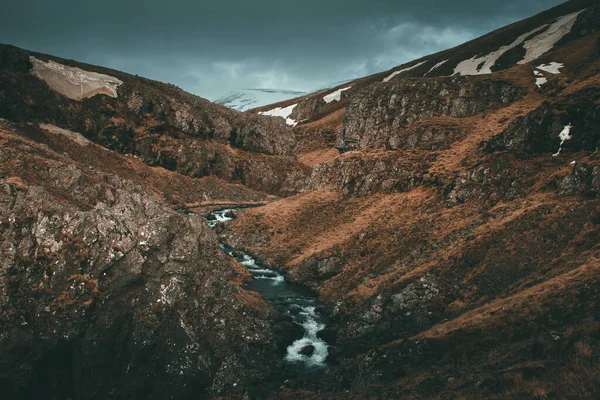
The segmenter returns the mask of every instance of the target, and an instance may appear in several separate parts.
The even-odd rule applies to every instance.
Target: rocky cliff
[[[28,126],[21,128],[4,121],[0,130],[2,174],[0,178],[0,228],[2,269],[0,277],[2,377],[0,381],[5,396],[23,398],[73,398],[140,397],[153,398],[212,397],[224,392],[244,391],[266,378],[278,360],[269,356],[277,347],[272,331],[269,307],[257,296],[240,288],[241,283],[249,279],[249,274],[222,254],[211,231],[201,216],[175,211],[192,205],[175,196],[163,201],[149,193],[158,191],[161,183],[150,189],[148,180],[163,178],[164,171],[156,171],[91,143],[79,142]],[[263,200],[265,196],[222,183],[216,192],[227,197],[215,197],[211,182],[187,184],[187,196],[207,202]],[[143,186],[107,171],[125,173],[118,165],[119,161],[126,165],[132,162],[138,176],[147,175]],[[114,167],[88,163],[93,156],[113,159]],[[78,161],[66,153],[56,152],[65,145],[84,158]],[[169,189],[176,189],[178,182],[172,182]],[[38,141],[29,138],[36,132]],[[173,181],[187,179],[174,176]]]

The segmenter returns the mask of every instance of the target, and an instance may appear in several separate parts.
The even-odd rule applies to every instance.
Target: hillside
[[[429,82],[436,82],[445,77],[486,76],[492,78],[492,72],[504,71],[519,65],[529,65],[533,67],[528,77],[522,72],[512,79],[528,80],[529,86],[534,86],[539,78],[547,80],[554,76],[553,70],[534,68],[553,62],[552,52],[595,31],[588,26],[595,26],[594,15],[587,12],[580,15],[583,9],[596,3],[589,0],[574,0],[530,18],[505,27],[457,47],[424,57],[381,73],[347,82],[333,88],[255,109],[254,113],[263,114],[279,109],[287,109],[289,119],[298,123],[298,131],[304,136],[299,145],[303,151],[332,147],[336,147],[342,151],[355,149],[398,148],[395,143],[370,143],[371,137],[362,138],[363,132],[370,127],[354,126],[347,118],[346,110],[353,114],[352,107],[361,107],[366,100],[372,102],[389,94],[382,91],[397,85],[413,85],[417,77],[424,86]],[[412,90],[433,95],[430,88],[414,86]],[[452,116],[454,109],[443,109],[436,112],[442,116]],[[475,93],[462,93],[460,97],[468,101]],[[448,95],[442,94],[429,99],[438,102]],[[562,63],[568,66],[569,58],[574,56],[570,54]],[[392,90],[406,92],[407,87]],[[358,140],[363,142],[358,147],[353,143]],[[406,103],[410,99],[398,99]],[[445,101],[457,100],[451,97]],[[390,108],[398,108],[393,103]],[[371,123],[380,124],[374,119]],[[393,129],[400,127],[396,124]]]
[[[600,310],[600,6],[590,1],[575,0],[456,47],[384,72],[243,113],[192,95],[176,87],[112,70],[0,44],[0,359],[0,391],[12,399],[100,398],[339,399],[592,399],[600,392]]]
[[[579,2],[571,2],[455,48],[334,89],[262,108],[256,111],[290,108],[299,142],[300,160],[314,167],[308,187],[302,194],[241,213],[224,234],[227,243],[259,256],[266,265],[280,266],[295,280],[314,287],[332,314],[333,355],[337,366],[315,381],[289,384],[274,398],[567,398],[580,399],[596,397],[598,368],[598,226],[600,93],[598,89],[600,8]],[[543,42],[543,54],[534,46],[530,50],[539,57],[530,60],[517,44]],[[536,36],[562,30],[551,47]],[[481,65],[480,71],[472,70],[470,59]],[[327,103],[324,97],[334,95],[340,100]]]

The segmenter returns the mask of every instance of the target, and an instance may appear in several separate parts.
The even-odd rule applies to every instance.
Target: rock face
[[[321,96],[316,96],[305,99],[299,102],[292,112],[290,118],[296,121],[301,121],[306,120],[311,118],[321,110],[326,104]]]
[[[528,153],[556,153],[560,147],[562,151],[596,150],[600,136],[600,107],[597,103],[600,98],[600,91],[594,88],[589,88],[568,96],[552,105],[546,102],[528,114],[513,121],[506,130],[486,143],[485,148],[486,152],[492,152],[504,150],[516,150]],[[560,133],[568,123],[573,126],[571,133],[572,138],[561,144]]]
[[[438,116],[444,117],[461,118],[467,117],[513,103],[522,97],[523,92],[509,83],[490,79],[467,80],[466,78],[455,77],[430,81],[422,80],[396,80],[371,86],[355,94],[349,102],[342,134],[337,138],[336,147],[344,151],[361,149],[380,148],[398,149],[407,142],[406,136],[406,127],[413,123]]]
[[[512,167],[513,159],[510,155],[502,155],[492,158],[471,170],[459,172],[458,177],[446,189],[447,194],[446,199],[448,205],[453,206],[467,202],[477,200],[487,202],[491,205],[495,204],[501,201],[510,201],[515,199],[522,193],[525,182],[523,175],[519,173],[518,169]]]
[[[7,398],[76,398],[133,397],[160,398],[211,397],[226,392],[244,391],[263,379],[277,358],[269,357],[276,345],[273,341],[268,306],[250,296],[237,285],[247,278],[247,273],[233,266],[222,254],[211,231],[201,216],[178,213],[143,191],[142,187],[115,175],[92,170],[35,142],[24,139],[17,132],[3,131],[1,135],[0,158],[2,173],[0,180],[0,317],[1,388]]]
[[[191,139],[178,139],[156,135],[140,138],[135,144],[135,153],[147,164],[153,166],[161,166],[165,168],[194,178],[198,178],[211,174],[231,182],[238,182],[250,188],[272,194],[283,196],[287,196],[295,194],[305,187],[311,172],[310,168],[297,162],[294,157],[284,157],[238,151],[233,150],[228,146],[215,142],[204,142]]]
[[[356,152],[350,152],[330,162],[316,165],[313,171],[310,181],[310,190],[318,190],[328,188],[333,188],[343,195],[364,196],[380,193],[389,193],[410,191],[422,182],[428,165],[424,160],[417,157],[408,158],[395,152],[387,152],[365,156],[366,155]]]
[[[600,166],[595,165],[575,163],[572,170],[566,175],[561,177],[557,177],[556,186],[560,195],[562,196],[573,195],[583,195],[587,197],[597,198],[600,197]]]

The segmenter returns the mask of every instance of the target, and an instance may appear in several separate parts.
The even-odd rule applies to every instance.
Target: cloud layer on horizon
[[[50,2],[43,0],[22,0],[4,5],[0,18],[0,41],[36,51],[108,67],[178,85],[188,91],[213,100],[233,90],[247,88],[275,88],[308,91],[325,84],[379,72],[428,54],[452,47],[495,29],[562,3],[558,0],[505,1],[445,0],[341,0],[292,2],[287,0],[261,0],[253,2],[240,0],[200,1],[186,0],[104,1],[101,6],[73,0]]]

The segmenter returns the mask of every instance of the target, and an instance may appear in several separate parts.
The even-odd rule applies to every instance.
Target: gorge
[[[293,365],[292,368],[296,374],[304,374],[317,371],[321,368],[326,366],[329,345],[318,335],[325,327],[324,318],[317,310],[317,296],[308,288],[295,284],[288,283],[280,272],[266,268],[249,255],[241,251],[229,247],[225,244],[221,244],[221,249],[226,253],[248,269],[253,278],[244,288],[258,293],[278,311],[291,317],[293,322],[302,327],[304,331],[301,337],[296,339],[287,346],[285,360]],[[209,220],[209,226],[214,227],[232,220],[236,209],[223,209],[212,212],[209,216],[213,216],[215,220]]]
[[[463,44],[372,75],[339,82],[336,86],[240,113],[170,85],[116,70],[0,44],[0,391],[5,399],[447,399],[592,399],[600,390],[600,55],[600,7],[595,1],[572,0]]]

